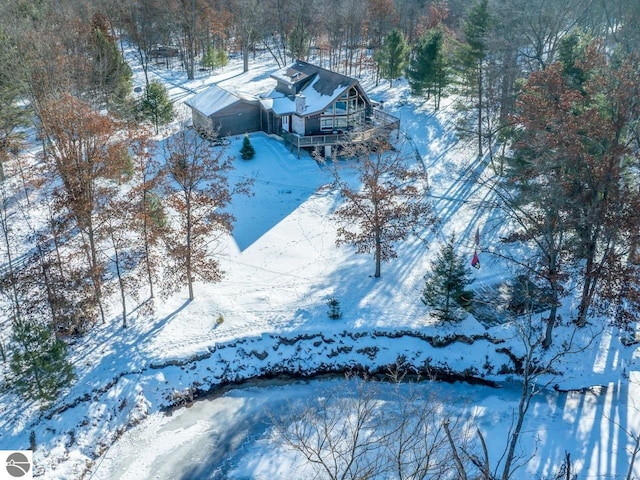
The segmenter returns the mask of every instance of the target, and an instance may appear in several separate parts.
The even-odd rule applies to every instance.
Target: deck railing
[[[304,136],[294,133],[284,131],[280,132],[286,144],[290,145],[291,149],[296,148],[299,156],[300,148],[350,144],[365,142],[379,135],[383,132],[387,132],[399,129],[400,123],[399,118],[376,109],[374,109],[364,128],[342,133],[336,133]]]

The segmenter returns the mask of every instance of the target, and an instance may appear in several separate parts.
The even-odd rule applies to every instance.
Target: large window
[[[333,115],[334,113],[334,105],[332,104],[327,107],[327,109],[321,114],[326,115]]]
[[[320,127],[322,131],[335,130],[340,130],[350,128],[357,128],[363,125],[365,121],[366,102],[359,92],[355,87],[344,93],[331,105],[323,112],[320,121]]]
[[[343,114],[347,114],[347,102],[345,101],[336,101],[335,104],[335,113],[338,115]]]
[[[335,117],[335,121],[334,124],[336,128],[343,128],[347,126],[347,116],[342,116],[338,117]]]

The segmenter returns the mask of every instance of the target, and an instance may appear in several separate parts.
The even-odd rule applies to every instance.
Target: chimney
[[[296,94],[295,97],[296,114],[299,115],[303,115],[305,110],[306,110],[306,97],[302,94]]]

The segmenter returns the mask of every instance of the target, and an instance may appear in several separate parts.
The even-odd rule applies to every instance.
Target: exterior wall
[[[198,131],[203,132],[207,132],[212,130],[212,126],[210,118],[203,115],[199,112],[193,109],[192,110],[192,117],[194,128]]]
[[[300,135],[306,135],[305,126],[305,118],[297,115],[292,115],[291,118],[291,127],[292,131]]]
[[[259,105],[240,101],[210,116],[211,127],[219,132],[219,136],[228,136],[242,134],[261,130],[261,118]]]
[[[295,87],[296,86],[290,86],[279,81],[278,80],[275,90],[286,95],[294,95],[297,93]]]
[[[322,132],[320,126],[320,121],[321,115],[315,115],[307,118],[306,129],[306,135],[315,135],[325,133],[332,133],[330,132]]]
[[[279,133],[279,130],[276,130],[275,120],[273,112],[262,109],[260,109],[260,117],[261,123],[260,130],[268,134]]]

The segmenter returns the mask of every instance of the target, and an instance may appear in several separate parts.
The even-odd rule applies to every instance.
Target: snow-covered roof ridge
[[[273,73],[271,77],[290,86],[299,85],[308,81],[313,78],[317,79],[313,83],[313,87],[320,95],[331,95],[338,89],[345,89],[357,83],[356,79],[347,76],[301,60],[296,60],[295,62]]]
[[[185,101],[186,105],[206,116],[209,116],[239,101],[257,102],[257,98],[245,94],[241,94],[219,86],[214,84],[204,91]]]

